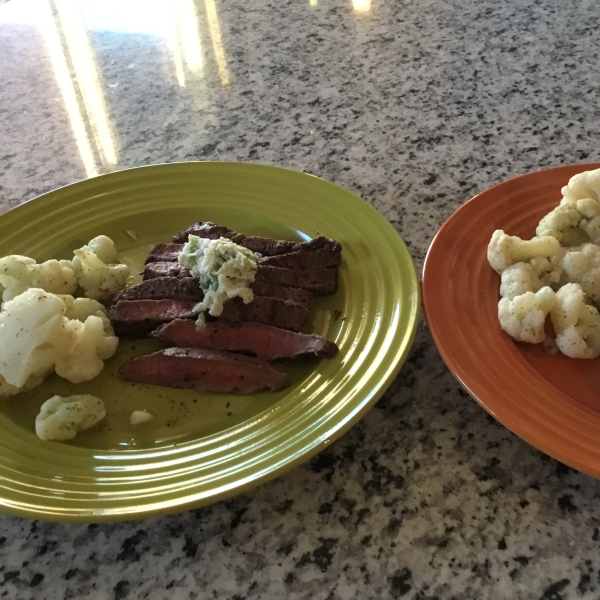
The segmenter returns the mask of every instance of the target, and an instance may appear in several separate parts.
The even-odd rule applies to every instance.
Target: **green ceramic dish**
[[[414,265],[406,246],[388,222],[363,200],[334,185],[305,174],[263,165],[228,163],[183,163],[145,167],[108,174],[56,190],[0,216],[0,255],[25,254],[40,260],[71,257],[71,251],[100,233],[112,237],[123,259],[137,272],[151,243],[168,240],[175,232],[198,220],[211,220],[246,233],[286,239],[306,239],[321,234],[340,241],[344,250],[338,293],[314,301],[309,329],[337,342],[341,353],[333,360],[301,360],[281,367],[291,375],[292,385],[282,392],[239,397],[126,383],[116,378],[116,371],[126,357],[159,348],[158,341],[123,342],[99,378],[76,386],[52,375],[36,390],[0,402],[0,509],[11,514],[51,520],[96,522],[143,518],[203,505],[240,493],[293,468],[330,444],[360,419],[389,386],[406,357],[414,337],[420,308],[420,291]],[[66,444],[40,441],[34,433],[34,419],[42,402],[54,394],[92,393],[105,400],[108,415],[102,425]],[[149,425],[130,426],[129,416],[134,409],[147,409],[157,416]]]

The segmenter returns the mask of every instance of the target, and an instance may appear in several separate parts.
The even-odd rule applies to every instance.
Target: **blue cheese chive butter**
[[[246,305],[254,299],[253,290],[249,287],[254,281],[259,260],[261,255],[251,251],[223,237],[215,240],[206,239],[190,234],[188,240],[178,257],[179,264],[190,270],[192,276],[199,280],[200,286],[204,293],[204,299],[193,308],[198,315],[198,326],[202,327],[204,323],[204,314],[207,310],[209,315],[217,317],[222,314],[224,303],[229,299],[239,296]]]

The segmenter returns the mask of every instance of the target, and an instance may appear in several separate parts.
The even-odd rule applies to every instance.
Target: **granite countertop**
[[[570,3],[559,0],[196,0],[11,0],[0,4],[0,203],[6,210],[46,191],[104,172],[163,162],[206,160],[259,162],[312,173],[355,192],[379,210],[397,229],[421,268],[428,247],[439,226],[468,198],[512,176],[547,167],[599,160],[600,72],[596,40],[600,10],[593,0]],[[363,420],[325,451],[294,470],[251,491],[207,507],[145,521],[98,525],[60,524],[0,515],[0,597],[21,599],[281,599],[558,599],[600,597],[600,482],[547,457],[505,429],[463,392],[441,359],[423,323],[408,360],[386,394]]]

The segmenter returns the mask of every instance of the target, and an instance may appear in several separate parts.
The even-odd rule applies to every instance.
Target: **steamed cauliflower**
[[[527,292],[537,292],[542,286],[540,279],[533,268],[530,263],[519,262],[506,268],[501,275],[500,295],[504,298],[511,300]]]
[[[79,286],[83,289],[86,297],[98,300],[105,300],[125,287],[129,273],[129,268],[124,264],[117,263],[117,255],[112,239],[102,235],[92,239],[87,245],[73,252],[75,256],[72,262],[76,273]]]
[[[104,404],[98,397],[90,395],[79,395],[63,397],[57,395],[44,402],[35,421],[36,434],[43,440],[63,441],[73,439],[79,431],[87,430],[103,419],[107,413]]]
[[[17,255],[10,255],[0,259],[0,285],[2,289],[2,302],[11,300],[28,289],[34,287],[58,294],[73,294],[77,287],[77,278],[72,263],[65,260],[51,260],[38,264],[33,258]]]
[[[86,297],[98,300],[104,300],[125,287],[130,269],[125,265],[117,262],[117,255],[112,239],[102,235],[92,239],[87,245],[75,251],[73,260],[49,260],[39,264],[34,259],[18,255],[12,255],[0,258],[0,288],[3,302],[11,300],[28,289],[37,288],[56,294],[74,294],[78,286],[82,288]]]
[[[600,314],[595,307],[586,304],[584,292],[580,285],[573,283],[568,283],[556,293],[556,302],[551,311],[551,318],[556,334],[556,344],[562,353],[573,358],[594,358],[600,354]]]
[[[502,329],[517,341],[532,343],[541,343],[545,337],[544,327],[547,316],[556,304],[556,293],[547,286],[540,289],[536,293],[529,291],[517,296],[513,299],[502,298],[498,305],[498,315]]]
[[[558,206],[541,220],[536,230],[536,236],[553,236],[565,246],[573,246],[588,242],[600,243],[600,202],[593,198],[570,199],[563,198]]]
[[[536,237],[530,240],[523,240],[515,236],[510,236],[501,230],[496,230],[493,234],[489,244],[487,254],[489,263],[499,274],[510,266],[519,262],[526,262],[537,257],[543,257],[550,258],[561,253],[561,249],[559,241],[555,238],[550,236]]]
[[[532,267],[534,272],[540,280],[542,286],[550,286],[556,291],[560,285],[564,278],[564,269],[562,261],[567,249],[561,248],[558,253],[550,257],[539,256],[532,259],[527,263]]]
[[[130,416],[130,425],[138,425],[146,423],[151,421],[155,418],[151,413],[144,409],[142,410],[134,410]]]
[[[593,358],[600,355],[600,313],[589,301],[600,304],[600,169],[575,175],[562,190],[563,198],[558,206],[541,220],[536,230],[536,236],[530,240],[522,240],[497,229],[492,236],[488,249],[488,259],[491,265],[501,276],[500,295],[498,313],[502,328],[516,340],[534,343],[543,342],[547,348],[557,348],[565,355],[576,358]],[[557,340],[544,335],[544,326],[548,314],[553,324]]]
[[[98,375],[103,367],[103,361],[114,354],[118,343],[104,309],[100,303],[87,299],[76,300],[69,296],[59,296],[37,288],[31,288],[5,304],[0,314],[0,375],[3,379],[0,389],[0,395],[11,395],[41,382],[44,376],[56,369],[57,373],[74,383],[88,380]]]
[[[118,344],[118,338],[115,336],[104,306],[97,301],[86,298],[73,298],[69,296],[64,299],[66,309],[65,316],[69,323],[65,327],[64,334],[68,341],[64,346],[65,350],[57,358],[55,364],[55,370],[58,375],[74,383],[87,381],[98,375],[103,369],[103,361],[113,356]]]
[[[595,302],[600,302],[600,246],[592,244],[586,244],[578,248],[567,251],[562,261],[563,268],[569,282],[575,283],[579,284],[585,293]]]
[[[588,198],[598,201],[600,200],[600,169],[580,173],[575,175],[569,180],[568,184],[561,189],[562,194],[564,199],[568,201],[573,200],[578,200]]]

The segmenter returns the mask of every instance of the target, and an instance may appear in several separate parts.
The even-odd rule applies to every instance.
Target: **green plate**
[[[338,240],[344,247],[339,289],[335,295],[313,300],[312,319],[307,329],[335,341],[341,350],[332,360],[305,359],[281,365],[291,376],[292,385],[284,391],[241,397],[126,383],[116,377],[117,368],[127,357],[160,348],[158,341],[123,342],[98,379],[75,385],[52,375],[36,390],[0,401],[0,509],[11,514],[51,520],[97,522],[142,518],[208,504],[251,488],[293,468],[327,446],[361,418],[389,386],[406,357],[415,335],[420,307],[420,290],[412,258],[400,237],[380,214],[357,196],[316,177],[283,169],[253,164],[192,162],[145,167],[108,174],[53,191],[0,216],[0,255],[23,254],[41,260],[72,257],[71,251],[100,233],[112,237],[123,260],[137,273],[151,244],[169,240],[175,232],[199,220],[210,220],[243,232],[283,239],[308,239],[320,234]],[[108,415],[98,429],[82,434],[69,444],[42,441],[34,434],[34,419],[41,404],[53,394],[93,393],[104,400]],[[150,424],[130,426],[129,416],[134,409],[146,409],[157,416]],[[135,240],[125,230],[135,231]]]

